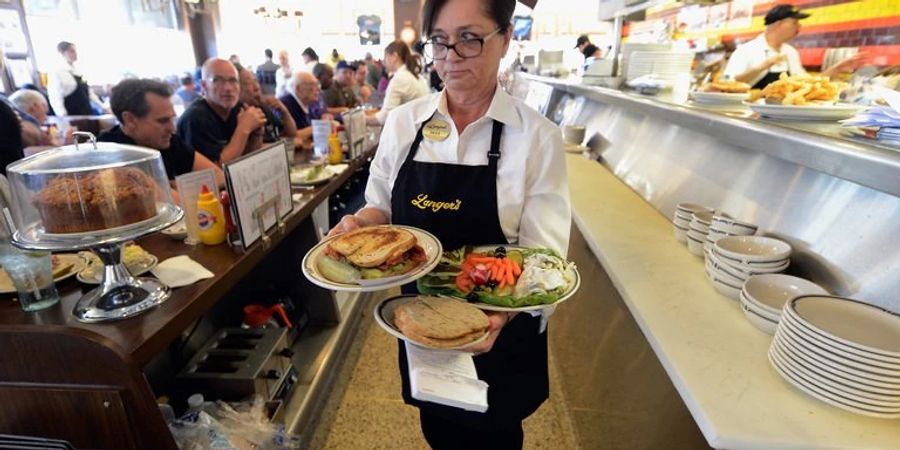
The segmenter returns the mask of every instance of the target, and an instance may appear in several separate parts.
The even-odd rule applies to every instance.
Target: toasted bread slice
[[[395,311],[395,325],[407,336],[417,336],[435,339],[453,339],[465,337],[475,333],[482,333],[489,327],[489,319],[483,311],[469,304],[456,300],[434,297],[417,297],[416,299],[399,306]]]
[[[342,235],[330,242],[331,248],[345,257],[353,264],[359,267],[366,268],[378,267],[394,255],[402,254],[418,243],[415,236],[407,230],[391,227],[369,227],[355,230]]]

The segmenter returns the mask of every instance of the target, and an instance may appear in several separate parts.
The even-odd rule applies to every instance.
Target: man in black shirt
[[[266,123],[263,129],[263,143],[270,143],[283,138],[291,140],[296,139],[297,131],[296,125],[290,113],[284,104],[273,96],[263,96],[259,83],[250,70],[241,67],[239,74],[241,88],[240,101],[243,105],[258,107],[265,115]]]
[[[237,70],[231,62],[218,58],[212,58],[204,63],[201,72],[202,78],[201,83],[206,97],[195,101],[187,108],[178,121],[177,132],[184,142],[204,155],[211,161],[219,163],[227,162],[258,149],[262,146],[262,135],[266,121],[265,114],[257,107],[239,104],[240,86]]]
[[[21,130],[21,120],[11,105],[7,101],[5,97],[0,92],[0,172],[5,175],[7,165],[24,157]]]
[[[601,58],[601,53],[598,47],[591,43],[587,35],[580,35],[577,40],[576,48],[580,50],[586,59],[592,57],[597,58]]]
[[[171,91],[165,83],[147,79],[128,79],[121,82],[113,88],[111,98],[111,107],[120,124],[99,136],[100,141],[142,146],[160,151],[168,178],[173,181],[176,176],[198,170],[213,169],[218,185],[224,185],[224,175],[221,169],[203,155],[190,148],[174,133],[175,129],[174,125],[175,113],[171,98]]]

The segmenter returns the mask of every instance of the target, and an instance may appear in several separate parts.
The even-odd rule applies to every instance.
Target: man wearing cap
[[[750,41],[739,46],[731,56],[724,72],[725,77],[750,84],[755,89],[761,89],[778,80],[781,74],[785,72],[792,76],[806,75],[806,71],[802,65],[797,50],[787,43],[800,32],[799,20],[810,16],[791,5],[776,5],[766,14],[764,22],[766,26],[766,31]],[[831,76],[860,60],[863,55],[859,54],[836,64],[821,74]]]
[[[340,111],[333,111],[343,113],[348,109],[358,106],[359,102],[356,97],[352,89],[352,85],[355,74],[353,69],[347,62],[342,60],[336,64],[333,83],[325,90],[324,94],[326,104],[330,111],[336,108],[340,108]]]
[[[601,53],[598,47],[591,43],[587,35],[582,35],[577,38],[576,48],[584,55],[585,59],[592,57],[597,58],[601,58]]]

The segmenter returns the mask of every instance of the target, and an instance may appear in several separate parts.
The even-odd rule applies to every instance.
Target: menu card
[[[182,206],[184,211],[184,221],[187,227],[188,235],[184,242],[190,245],[195,245],[200,242],[199,237],[197,202],[202,186],[205,185],[213,192],[218,192],[214,171],[210,169],[182,174],[175,178],[176,189],[181,199]]]
[[[355,158],[362,153],[367,133],[365,113],[363,109],[355,109],[343,115],[345,127],[347,131],[348,144],[350,151],[350,158]]]
[[[247,248],[260,238],[262,234],[277,223],[274,207],[261,209],[262,206],[274,199],[273,203],[278,205],[279,218],[284,218],[293,211],[290,182],[290,171],[283,140],[268,147],[225,164],[224,168],[227,184],[243,246]],[[260,229],[255,213],[258,209],[262,215],[264,229]]]
[[[311,123],[313,138],[315,153],[318,156],[323,156],[327,155],[329,150],[328,141],[332,131],[332,124],[330,120],[312,120]]]

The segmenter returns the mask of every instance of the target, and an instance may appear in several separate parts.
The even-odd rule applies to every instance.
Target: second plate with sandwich
[[[415,295],[401,295],[383,300],[376,305],[374,315],[376,322],[391,335],[420,347],[437,350],[463,350],[486,339],[488,335],[489,319],[483,311],[459,300]]]
[[[311,282],[326,289],[350,292],[369,292],[383,290],[413,282],[431,271],[440,261],[442,250],[441,243],[434,235],[418,228],[399,225],[384,225],[362,228],[323,240],[308,252],[302,262],[303,273]]]

